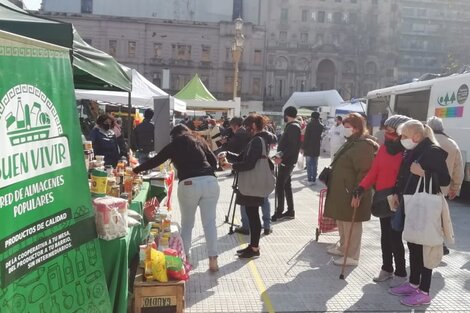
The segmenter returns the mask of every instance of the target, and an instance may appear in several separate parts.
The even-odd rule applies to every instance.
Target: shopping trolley
[[[315,235],[315,239],[318,243],[318,241],[320,234],[325,233],[332,232],[337,230],[337,227],[336,220],[332,219],[333,218],[324,217],[324,208],[327,192],[327,188],[320,190],[319,199],[318,221],[318,225],[316,229]]]

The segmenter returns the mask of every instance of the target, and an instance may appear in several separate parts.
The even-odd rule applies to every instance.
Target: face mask
[[[344,136],[347,138],[351,137],[353,134],[353,129],[351,128],[344,128]]]
[[[409,150],[413,150],[418,144],[418,143],[413,142],[413,140],[409,138],[405,139],[401,139],[401,143],[405,149]]]

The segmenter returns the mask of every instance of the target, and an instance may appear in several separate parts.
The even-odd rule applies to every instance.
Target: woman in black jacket
[[[155,156],[132,170],[137,173],[157,167],[168,159],[172,161],[177,170],[179,182],[178,187],[178,197],[181,214],[181,234],[183,241],[186,255],[189,256],[192,239],[192,231],[195,221],[195,215],[198,205],[199,207],[205,236],[207,245],[207,251],[209,258],[209,269],[214,272],[218,270],[217,257],[217,240],[216,217],[216,209],[220,191],[219,185],[214,172],[217,166],[217,161],[215,156],[203,140],[193,135],[188,127],[184,125],[176,125],[170,133],[172,141],[166,146]]]
[[[268,151],[267,142],[262,138],[266,122],[262,116],[254,114],[249,116],[244,120],[243,124],[247,132],[252,138],[246,147],[239,156],[228,155],[230,161],[234,161],[234,164],[226,163],[224,167],[226,169],[232,168],[237,172],[249,171],[254,169],[259,159],[269,157],[263,154],[263,150]],[[261,231],[261,225],[259,211],[259,207],[264,203],[264,196],[250,196],[244,195],[239,191],[237,194],[236,203],[246,207],[246,211],[248,218],[250,230],[250,244],[244,249],[237,251],[239,258],[248,258],[259,257],[259,243]],[[263,149],[263,143],[266,147]]]
[[[441,192],[439,186],[447,186],[450,182],[450,178],[447,167],[446,162],[447,153],[437,145],[433,132],[428,126],[416,120],[412,120],[403,124],[401,131],[401,143],[407,150],[400,171],[398,178],[397,185],[399,193],[404,194],[414,194],[417,188],[418,182],[421,176],[425,178],[425,186],[428,186],[432,178],[433,183],[432,190],[434,194]],[[418,244],[408,242],[410,265],[410,275],[409,282],[389,290],[391,294],[403,296],[401,303],[408,306],[418,306],[430,303],[429,289],[431,284],[432,270],[424,267],[423,258],[423,246]]]

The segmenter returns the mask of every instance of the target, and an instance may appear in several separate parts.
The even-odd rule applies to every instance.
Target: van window
[[[390,97],[377,97],[379,98],[369,99],[367,107],[368,110],[367,115],[367,119],[370,133],[373,135],[380,129],[382,123],[388,118],[389,114],[389,105]]]
[[[430,90],[421,91],[405,94],[401,94],[396,96],[395,108],[395,112],[398,114],[405,115],[418,120],[422,121],[426,121],[427,119],[428,110],[430,94]]]

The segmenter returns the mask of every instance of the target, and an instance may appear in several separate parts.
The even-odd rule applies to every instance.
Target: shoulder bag
[[[389,217],[393,215],[395,213],[391,209],[389,204],[388,197],[394,193],[394,188],[388,188],[383,190],[377,191],[374,193],[373,198],[371,212],[373,216],[381,218]]]
[[[267,155],[266,145],[264,139],[260,137],[256,137],[261,139],[262,143],[262,153],[261,157],[257,161],[255,166],[252,170],[246,171],[242,171],[238,173],[238,188],[241,194],[245,196],[262,197],[266,197],[271,194],[275,187],[275,178],[269,164],[269,161]]]

